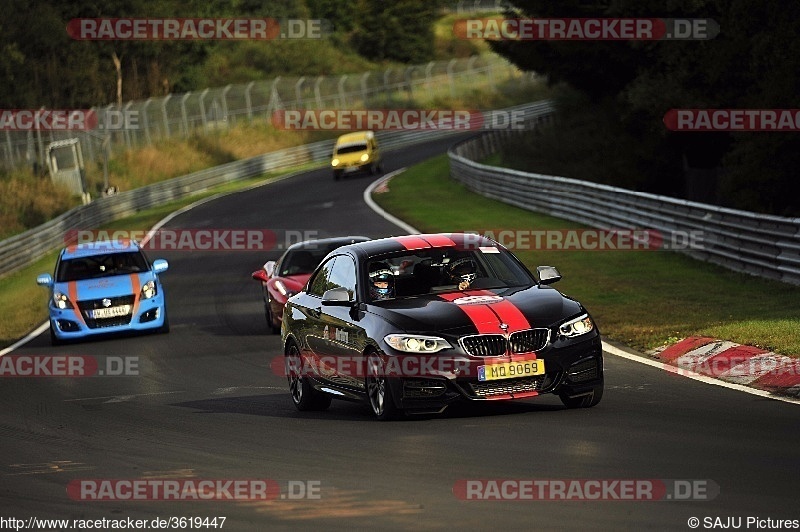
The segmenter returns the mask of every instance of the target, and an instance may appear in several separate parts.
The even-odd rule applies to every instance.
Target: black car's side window
[[[329,288],[345,288],[348,292],[351,301],[355,300],[356,286],[356,275],[355,264],[349,256],[341,255],[337,259],[331,271],[329,279]]]
[[[309,282],[307,293],[310,295],[321,297],[329,287],[329,277],[335,261],[336,257],[333,257],[323,264]]]

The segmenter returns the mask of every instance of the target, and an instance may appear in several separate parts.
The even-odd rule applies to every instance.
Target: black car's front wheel
[[[400,412],[394,402],[387,380],[384,361],[381,356],[376,353],[370,353],[367,357],[365,382],[368,401],[374,415],[380,420],[388,420],[397,418]]]
[[[304,371],[300,355],[299,350],[295,344],[290,344],[287,350],[286,358],[288,379],[291,398],[296,408],[301,411],[324,410],[330,406],[332,398],[328,395],[314,390],[307,376],[303,374]]]

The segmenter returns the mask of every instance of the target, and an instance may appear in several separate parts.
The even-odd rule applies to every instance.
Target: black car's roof
[[[322,246],[326,247],[330,245],[337,244],[341,246],[362,242],[369,241],[370,239],[364,236],[346,236],[344,237],[333,237],[303,241],[293,244],[287,248],[287,251],[292,250],[315,248]]]
[[[451,247],[459,249],[477,249],[481,247],[502,247],[494,241],[481,235],[468,233],[441,233],[439,234],[429,234],[407,235],[372,240],[348,245],[341,248],[336,252],[349,251],[359,257],[370,257],[394,252]]]

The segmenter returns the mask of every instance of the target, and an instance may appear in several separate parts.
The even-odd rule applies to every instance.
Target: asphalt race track
[[[82,519],[226,516],[223,530],[356,529],[663,529],[688,530],[689,518],[735,518],[784,519],[800,519],[797,501],[800,440],[800,407],[704,384],[606,354],[606,393],[599,407],[566,411],[556,397],[507,405],[453,409],[441,415],[388,423],[377,423],[364,405],[335,401],[327,413],[298,413],[291,403],[285,379],[272,371],[270,361],[281,354],[279,336],[267,334],[259,286],[249,274],[281,250],[268,252],[177,251],[148,255],[169,259],[171,269],[163,275],[172,326],[171,334],[108,339],[52,348],[45,332],[12,355],[87,355],[102,362],[111,357],[138,357],[138,375],[77,378],[4,378],[0,392],[0,504],[2,516]],[[318,170],[200,205],[168,223],[171,228],[261,228],[275,230],[281,243],[285,231],[315,231],[318,237],[352,234],[379,237],[402,232],[366,207],[361,194],[374,178],[363,176],[334,181],[327,170]],[[471,479],[618,480],[679,479],[720,490],[711,500],[480,501],[459,499],[453,492],[458,482]],[[69,482],[84,479],[273,479],[286,497],[268,501],[76,501],[66,492]],[[407,166],[445,150],[449,140],[387,153],[386,172]],[[300,486],[319,488],[316,498],[293,499]]]

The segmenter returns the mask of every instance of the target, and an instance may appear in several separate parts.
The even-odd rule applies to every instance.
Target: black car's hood
[[[419,333],[438,332],[456,335],[493,332],[504,332],[500,324],[509,325],[508,332],[530,328],[554,326],[563,320],[581,312],[581,306],[575,301],[564,296],[555,289],[545,286],[534,286],[525,288],[486,290],[444,293],[382,301],[369,305],[369,310],[387,320],[402,331]]]

